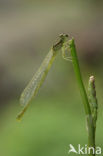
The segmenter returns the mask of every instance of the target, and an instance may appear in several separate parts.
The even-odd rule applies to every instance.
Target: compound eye
[[[68,34],[67,34],[64,36],[68,37]]]
[[[65,35],[62,33],[58,36],[63,37]]]
[[[68,37],[68,34],[65,34],[63,33],[59,35],[61,39],[62,38]]]

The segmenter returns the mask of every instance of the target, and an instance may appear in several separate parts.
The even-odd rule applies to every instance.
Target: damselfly
[[[56,56],[59,51],[62,51],[63,56],[65,55],[65,51],[69,48],[68,41],[68,35],[64,34],[61,34],[59,37],[59,41],[58,41],[54,44],[45,58],[43,62],[40,67],[36,73],[33,77],[32,79],[22,93],[20,98],[20,102],[23,107],[22,111],[18,114],[17,119],[21,119],[21,118],[28,107],[32,98],[35,97],[38,92],[39,89],[43,83],[52,64]]]

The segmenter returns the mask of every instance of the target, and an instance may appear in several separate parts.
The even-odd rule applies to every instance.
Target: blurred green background
[[[103,127],[103,93],[102,89],[103,83],[103,0],[90,0],[57,0],[53,1],[47,0],[40,1],[32,0],[27,1],[19,0],[0,0],[0,156],[39,156],[43,155],[48,156],[68,156],[69,144],[75,145],[76,150],[78,144],[84,145],[87,144],[87,134],[85,126],[85,115],[83,106],[71,62],[66,61],[62,59],[61,54],[58,55],[44,83],[34,101],[32,101],[31,105],[20,123],[16,121],[16,116],[21,108],[19,104],[19,97],[23,89],[36,71],[52,45],[60,33],[67,33],[74,37],[76,44],[82,73],[86,89],[88,85],[88,79],[90,75],[94,75],[96,79],[96,87],[99,106],[96,139],[96,145],[103,148],[103,137],[102,133]]]

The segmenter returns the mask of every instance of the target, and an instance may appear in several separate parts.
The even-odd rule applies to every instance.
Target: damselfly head
[[[67,38],[69,37],[68,34],[63,33],[58,36],[64,41],[69,39]]]
[[[58,39],[54,45],[53,46],[54,51],[60,50],[62,47],[65,41],[66,42],[68,39],[68,35],[63,33],[61,34],[60,34]]]
[[[58,36],[63,37],[68,37],[68,34],[62,33]]]

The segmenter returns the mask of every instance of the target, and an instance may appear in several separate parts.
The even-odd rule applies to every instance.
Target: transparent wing
[[[33,77],[32,79],[22,93],[20,98],[20,102],[23,107],[23,110],[18,114],[17,119],[21,119],[21,118],[28,107],[30,102],[33,97],[35,97],[40,87],[44,81],[47,74],[54,60],[56,55],[55,55],[53,50],[51,49],[46,57],[40,67],[36,73]]]

